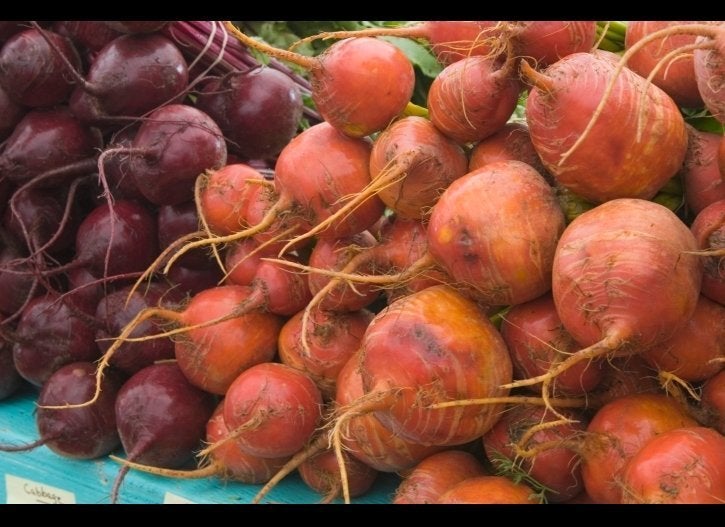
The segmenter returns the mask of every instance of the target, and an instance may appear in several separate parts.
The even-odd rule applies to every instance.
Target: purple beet
[[[0,147],[0,173],[15,183],[25,183],[49,171],[94,158],[101,145],[101,138],[97,130],[90,128],[71,115],[67,108],[59,107],[51,109],[36,109],[27,113],[15,127],[13,132]],[[48,185],[56,183],[53,179]],[[81,174],[73,173],[73,177]]]
[[[231,151],[249,159],[257,159],[275,157],[297,133],[303,109],[303,102],[299,88],[290,77],[274,69],[262,67],[245,72],[233,72],[207,84],[197,98],[196,105],[215,120],[229,142]]]
[[[8,231],[16,233],[24,238],[29,250],[34,251],[42,249],[49,252],[56,252],[72,246],[75,236],[74,223],[72,219],[72,209],[68,200],[68,192],[61,189],[54,190],[30,188],[14,194],[12,206],[6,209],[3,219],[3,225]]]
[[[155,282],[136,291],[129,297],[131,286],[124,287],[105,296],[98,304],[95,317],[104,324],[96,332],[97,343],[101,352],[105,353],[112,343],[109,339],[120,335],[126,325],[143,309],[153,307],[178,308],[184,297],[177,289]],[[110,361],[111,365],[128,374],[133,374],[157,361],[175,358],[174,343],[170,338],[164,337],[141,342],[126,342],[115,351]],[[164,330],[159,325],[164,321],[149,319],[136,326],[130,337],[134,338],[154,335]]]
[[[118,430],[127,459],[142,464],[165,468],[178,468],[192,459],[205,436],[206,423],[210,418],[216,404],[215,397],[191,385],[174,362],[153,364],[134,374],[122,387],[116,399],[116,415]],[[121,484],[129,468],[125,465],[119,472],[111,493],[111,501],[116,502]]]
[[[125,378],[113,370],[107,370],[101,381],[101,391],[97,400],[90,405],[78,408],[58,409],[43,408],[43,406],[57,406],[82,403],[89,400],[95,392],[96,383],[95,364],[88,362],[75,362],[64,366],[53,373],[43,386],[39,395],[36,421],[41,439],[48,448],[62,456],[75,459],[93,459],[109,454],[121,443],[117,430],[115,411],[115,400]]]
[[[22,251],[22,244],[4,229],[0,228],[0,313],[10,317],[17,314],[29,300],[42,292],[38,279],[32,273],[31,265],[26,259],[27,254]]]
[[[80,55],[70,39],[55,32],[44,30],[44,36],[39,29],[31,28],[14,35],[0,48],[0,84],[12,100],[19,104],[32,107],[45,107],[60,104],[66,101],[74,88],[73,79],[69,74],[67,64],[63,57],[78,71],[81,66]]]
[[[28,22],[24,21],[0,21],[0,43],[4,43],[11,37],[16,34],[28,29]]]
[[[3,214],[7,207],[7,203],[11,195],[13,190],[13,186],[7,178],[0,174],[0,214]]]
[[[188,297],[192,297],[204,290],[218,286],[224,276],[215,261],[209,260],[206,268],[202,269],[194,269],[179,265],[172,266],[167,275],[167,279],[182,293]]]
[[[69,105],[73,113],[82,121],[96,125],[111,122],[120,117],[124,123],[130,117],[138,117],[164,104],[181,100],[189,80],[186,62],[176,45],[168,39],[158,34],[143,34],[139,35],[123,35],[113,40],[98,52],[85,79],[77,78],[78,85],[71,94]]]
[[[71,39],[78,48],[82,48],[92,51],[98,51],[113,40],[121,35],[122,33],[112,28],[103,22],[99,21],[82,20],[80,21],[57,21],[52,24],[52,30]]]
[[[15,127],[20,121],[27,111],[27,108],[12,101],[7,95],[4,89],[0,85],[0,142],[4,140],[11,135]]]
[[[103,162],[103,167],[106,180],[111,195],[116,199],[126,199],[139,201],[143,203],[149,203],[145,198],[136,185],[134,180],[130,173],[129,166],[130,154],[126,153],[119,153],[115,155],[105,156]],[[130,147],[137,132],[139,126],[132,126],[123,128],[113,135],[107,145],[107,149],[126,148]]]
[[[221,131],[215,122],[205,113],[191,106],[179,104],[169,104],[155,111],[141,125],[133,141],[130,151],[132,155],[129,167],[137,187],[146,198],[155,205],[173,205],[193,200],[195,179],[206,170],[218,169],[226,165],[227,153],[226,145]]]
[[[119,275],[144,271],[154,260],[158,252],[156,218],[144,207],[132,201],[117,200],[111,208],[107,203],[101,204],[88,214],[81,223],[76,233],[76,259],[70,266],[86,266],[93,275],[100,277]]]
[[[126,20],[124,21],[103,21],[104,24],[113,29],[122,33],[132,34],[157,32],[169,23],[168,21],[148,21]]]
[[[81,361],[93,361],[99,358],[100,354],[95,342],[95,328],[90,320],[93,313],[91,306],[77,304],[66,297],[60,301],[57,294],[48,294],[34,298],[23,311],[15,331],[13,350],[13,359],[18,372],[24,379],[37,386],[42,386],[52,374],[66,364]]]
[[[165,205],[158,208],[158,229],[159,247],[162,251],[177,240],[187,234],[199,231],[199,217],[197,212],[196,204],[192,201],[174,205]],[[177,264],[189,268],[203,270],[209,267],[210,256],[207,252],[201,249],[190,251],[177,260]]]
[[[111,286],[94,275],[86,267],[77,267],[69,270],[65,273],[68,286],[68,291],[67,295],[71,297],[74,302],[84,305],[97,305],[104,295],[114,290],[111,283]]]
[[[0,401],[9,397],[19,389],[23,382],[22,378],[17,371],[14,364],[12,350],[12,343],[6,337],[3,332],[0,332]],[[0,321],[4,318],[0,314]]]

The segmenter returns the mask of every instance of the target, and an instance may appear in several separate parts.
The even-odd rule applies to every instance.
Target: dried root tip
[[[215,476],[220,474],[224,471],[220,465],[213,463],[199,468],[195,470],[180,470],[163,468],[140,464],[124,459],[114,455],[109,455],[110,459],[128,468],[160,476],[182,479],[201,479]]]
[[[19,445],[0,445],[0,452],[26,452],[34,449],[45,444],[50,439],[44,438],[39,438],[39,439],[30,443]]]

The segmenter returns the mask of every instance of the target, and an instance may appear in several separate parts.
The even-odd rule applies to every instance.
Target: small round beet
[[[51,375],[44,385],[39,395],[36,421],[41,438],[45,439],[46,446],[61,456],[77,459],[94,459],[108,454],[121,444],[116,427],[115,408],[115,400],[124,378],[113,370],[107,371],[102,379],[100,396],[93,404],[79,408],[58,409],[42,407],[81,403],[90,399],[95,391],[96,384],[95,365],[89,362],[75,362],[64,366]]]
[[[50,294],[34,298],[23,311],[15,332],[15,342],[13,346],[13,353],[15,365],[21,376],[36,386],[42,386],[51,375],[61,367],[71,362],[96,360],[100,354],[94,341],[95,332],[89,323],[88,316],[76,305],[67,300],[61,300],[55,295]]]
[[[188,84],[188,71],[186,62],[177,46],[168,39],[158,34],[143,35],[123,35],[113,40],[98,52],[88,72],[85,85],[78,85],[70,96],[69,105],[71,110],[81,121],[96,124],[107,123],[117,117],[122,118],[125,124],[128,117],[137,117],[179,98]]]
[[[206,85],[196,101],[197,107],[211,116],[217,123],[229,142],[230,150],[250,159],[258,159],[276,156],[282,149],[296,134],[302,114],[303,102],[299,88],[290,77],[274,69],[263,67],[244,72],[233,72]]]
[[[65,63],[59,55],[58,50],[78,71],[81,65],[79,53],[70,39],[52,31],[31,28],[16,34],[7,41],[0,50],[0,82],[9,97],[19,104],[34,107],[46,107],[63,103],[69,96],[74,86]],[[47,42],[46,38],[52,41],[56,50]]]
[[[140,127],[132,143],[131,150],[136,153],[131,158],[129,167],[137,187],[148,200],[157,205],[173,205],[193,199],[194,184],[197,177],[209,169],[218,169],[226,165],[227,151],[222,132],[212,118],[194,107],[180,104],[168,104],[153,112]]]
[[[143,271],[155,258],[158,253],[156,219],[146,208],[132,201],[117,200],[111,208],[106,202],[89,213],[78,228],[76,239],[76,259],[81,265],[87,266],[95,276],[110,276]]]
[[[194,451],[198,449],[205,436],[206,425],[217,404],[213,396],[191,385],[176,364],[167,362],[153,364],[137,372],[121,388],[116,399],[115,409],[119,435],[128,459],[138,463],[160,467],[177,468],[193,458]],[[112,490],[112,501],[116,500],[123,478],[129,468],[125,467],[119,473]]]
[[[46,109],[36,109],[29,112],[17,123],[13,132],[0,147],[0,173],[15,183],[24,183],[44,173],[94,156],[101,145],[101,139],[97,131],[88,127],[80,122],[63,107]]]

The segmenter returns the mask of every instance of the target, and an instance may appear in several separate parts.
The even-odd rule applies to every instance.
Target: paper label
[[[6,504],[76,504],[75,494],[66,490],[35,481],[22,478],[6,474]]]
[[[177,495],[170,492],[166,492],[164,496],[163,504],[193,504],[194,502],[192,501]]]

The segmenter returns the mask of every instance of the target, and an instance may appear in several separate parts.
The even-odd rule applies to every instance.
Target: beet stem
[[[323,32],[300,39],[289,46],[288,50],[292,51],[300,46],[313,41],[319,40],[342,39],[354,37],[356,38],[363,37],[391,36],[415,38],[426,38],[426,29],[424,25],[420,24],[416,24],[412,26],[391,27],[383,28],[369,28],[356,30],[336,31]]]
[[[296,53],[274,47],[260,41],[253,39],[242,32],[230,22],[226,22],[225,26],[229,32],[243,44],[264,53],[282,60],[301,66],[310,71],[315,70],[320,68],[319,59],[309,57]]]
[[[554,90],[553,80],[549,77],[538,71],[531,66],[528,61],[522,59],[520,66],[520,71],[523,77],[536,88],[546,92],[551,95]]]

